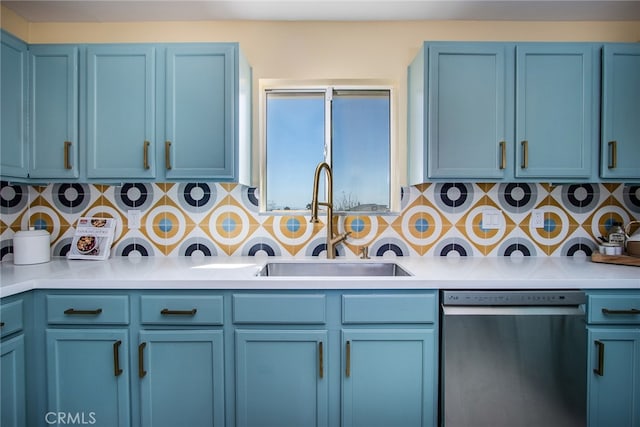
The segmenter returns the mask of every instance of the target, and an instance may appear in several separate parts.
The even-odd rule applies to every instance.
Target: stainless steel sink
[[[266,264],[257,274],[257,276],[268,277],[299,276],[306,276],[308,277],[315,276],[350,277],[393,276],[412,276],[410,273],[397,264],[389,262],[284,262],[273,262]]]

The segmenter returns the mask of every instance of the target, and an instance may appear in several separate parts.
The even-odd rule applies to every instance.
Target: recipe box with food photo
[[[67,255],[68,259],[82,259],[103,260],[109,258],[111,245],[113,241],[115,232],[116,221],[111,218],[83,217],[78,220],[75,233],[72,242],[71,247]]]

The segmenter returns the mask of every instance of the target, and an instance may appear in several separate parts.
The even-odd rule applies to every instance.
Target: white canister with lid
[[[31,229],[27,231],[19,231],[14,234],[13,241],[13,262],[17,265],[23,265],[45,263],[50,261],[51,254],[50,239],[50,234],[45,230],[39,230]]]

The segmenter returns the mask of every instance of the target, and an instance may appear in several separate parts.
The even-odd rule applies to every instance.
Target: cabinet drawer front
[[[233,295],[233,323],[260,323],[283,324],[326,324],[326,299],[323,294],[305,295],[283,294],[278,295],[256,294],[242,295]]]
[[[590,295],[588,301],[588,323],[611,324],[640,324],[640,294],[621,294],[617,295]]]
[[[223,296],[215,295],[217,296],[141,296],[141,320],[143,324],[153,324],[176,325],[190,324],[195,325],[223,325]]]
[[[355,323],[435,323],[437,314],[436,293],[422,293],[420,294],[392,295],[382,294],[356,295],[343,295],[342,300],[342,320],[344,324]]]
[[[120,324],[124,325],[129,323],[129,300],[127,296],[90,295],[48,295],[46,298],[48,324]]]
[[[23,302],[21,301],[15,301],[7,304],[3,304],[0,309],[0,325],[1,323],[0,332],[2,337],[19,331],[23,329]]]

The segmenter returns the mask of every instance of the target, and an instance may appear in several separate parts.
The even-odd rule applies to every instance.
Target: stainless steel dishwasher
[[[441,291],[441,322],[440,423],[445,427],[517,427],[586,426],[586,332],[584,306],[586,299],[584,292],[572,290],[494,290],[488,291]]]

